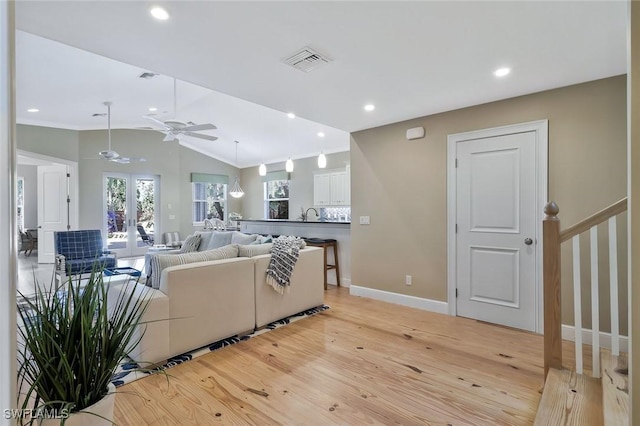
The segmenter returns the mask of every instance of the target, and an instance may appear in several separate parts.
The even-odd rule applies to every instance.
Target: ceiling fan
[[[108,128],[108,149],[103,151],[99,151],[98,154],[101,158],[110,161],[122,164],[128,164],[132,162],[146,162],[146,158],[134,157],[124,157],[115,151],[111,149],[111,109],[112,101],[106,101],[102,103],[107,106]]]
[[[144,118],[152,122],[155,129],[165,134],[166,135],[163,141],[172,141],[178,139],[183,135],[207,140],[214,141],[218,139],[216,136],[206,135],[208,134],[194,133],[198,131],[218,129],[217,127],[211,123],[201,124],[196,124],[192,122],[183,122],[173,119],[162,121],[151,116],[147,115]],[[176,84],[176,78],[173,79],[174,103],[174,117],[176,114],[177,109]]]

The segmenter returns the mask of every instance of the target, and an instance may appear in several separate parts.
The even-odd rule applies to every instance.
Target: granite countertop
[[[321,225],[328,224],[345,224],[349,225],[352,223],[349,221],[306,221],[304,222],[300,220],[276,219],[239,219],[238,222],[255,222],[278,223],[283,223],[306,224],[317,224]]]

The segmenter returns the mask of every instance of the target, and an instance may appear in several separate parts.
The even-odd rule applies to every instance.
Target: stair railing
[[[574,313],[576,372],[583,375],[582,336],[582,315],[580,271],[580,234],[590,231],[590,251],[592,334],[592,352],[593,356],[592,371],[594,377],[600,377],[599,283],[598,278],[598,241],[597,226],[608,220],[609,242],[609,255],[611,319],[611,351],[613,355],[619,355],[620,342],[619,333],[617,230],[616,216],[627,210],[627,197],[617,202],[580,222],[564,230],[560,230],[559,208],[553,200],[545,206],[545,217],[543,221],[543,250],[544,332],[544,369],[545,379],[550,368],[562,369],[561,294],[561,243],[572,239]]]

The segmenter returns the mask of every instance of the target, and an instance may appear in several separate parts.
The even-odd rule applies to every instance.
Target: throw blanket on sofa
[[[271,253],[271,259],[266,272],[267,275],[266,282],[276,290],[279,294],[284,294],[285,289],[288,290],[290,285],[290,278],[298,258],[300,249],[305,247],[305,241],[299,238],[291,236],[280,236],[274,240]]]

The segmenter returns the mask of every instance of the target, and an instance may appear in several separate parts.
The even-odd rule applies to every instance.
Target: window
[[[18,227],[20,230],[24,230],[24,177],[18,177],[17,186],[17,217]]]
[[[217,218],[224,221],[225,219],[226,202],[227,184],[217,183],[192,182],[192,198],[193,202],[192,213],[192,219],[194,224],[202,224],[205,219],[210,219]]]
[[[265,204],[265,218],[272,219],[289,219],[289,180],[272,180],[264,182]]]

